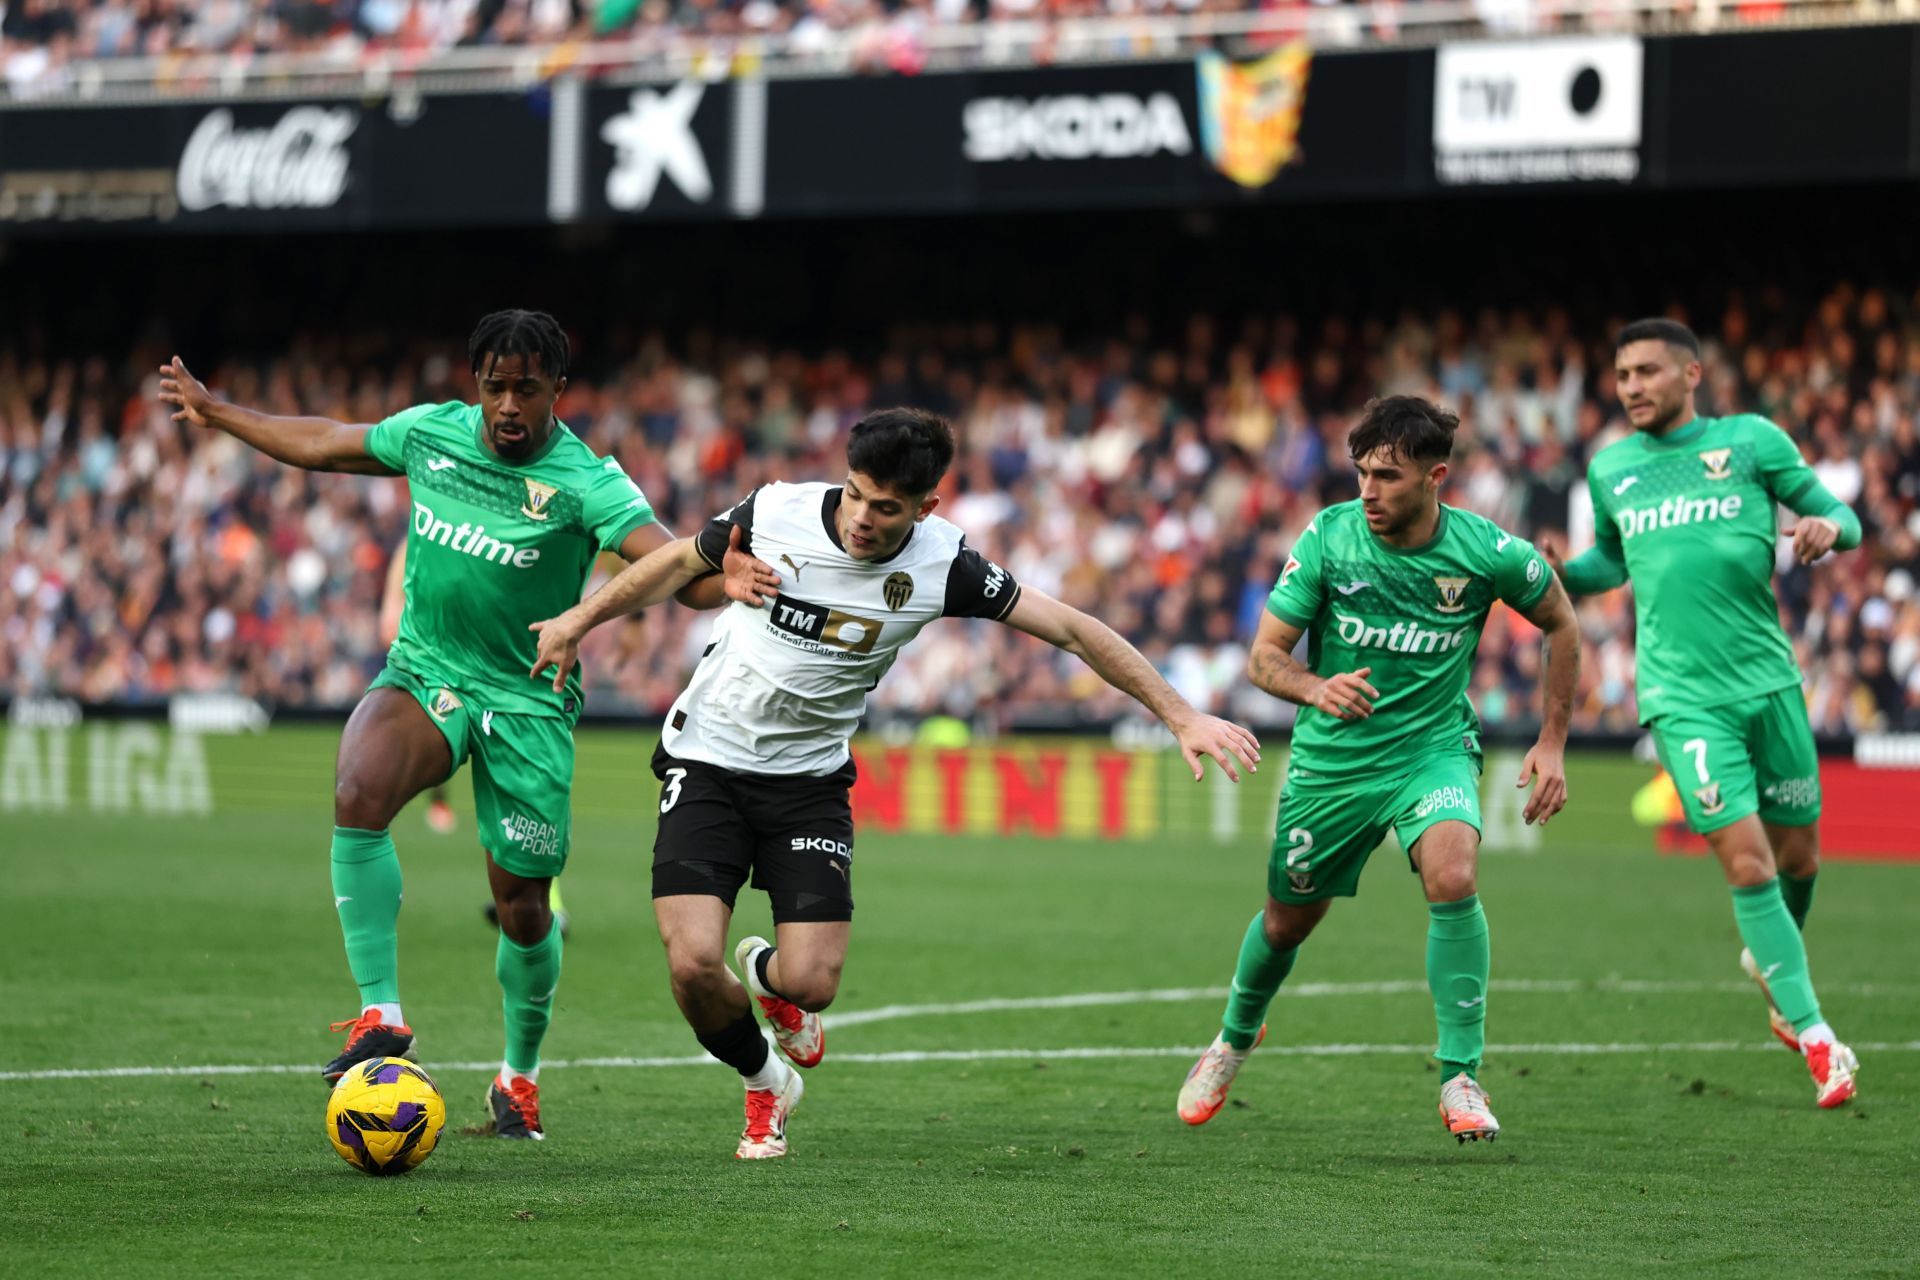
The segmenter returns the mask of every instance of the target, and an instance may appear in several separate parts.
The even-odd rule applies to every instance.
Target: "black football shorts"
[[[768,893],[775,923],[851,920],[853,908],[850,880],[854,834],[849,792],[857,773],[852,761],[826,777],[749,774],[672,756],[661,745],[652,756],[652,770],[661,781],[660,812],[653,867],[653,897],[708,894],[733,905],[744,883]]]

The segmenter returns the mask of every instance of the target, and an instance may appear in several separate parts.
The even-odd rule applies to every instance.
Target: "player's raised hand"
[[[570,611],[556,618],[529,624],[529,630],[538,634],[536,657],[529,673],[531,678],[539,679],[548,666],[554,667],[553,689],[563,693],[566,679],[578,661],[578,649],[584,631],[576,624]]]
[[[1565,774],[1564,748],[1537,742],[1524,759],[1516,787],[1524,788],[1537,777],[1537,784],[1523,812],[1524,821],[1530,826],[1536,822],[1544,827],[1553,815],[1564,807],[1568,795]]]
[[[1549,531],[1543,531],[1534,538],[1534,547],[1557,575],[1564,577],[1565,548],[1559,534]]]
[[[757,608],[762,607],[765,600],[778,597],[781,578],[772,567],[741,548],[742,530],[738,524],[730,529],[728,549],[723,557],[724,587],[729,599]]]
[[[163,402],[176,407],[178,411],[172,415],[174,421],[200,427],[207,426],[205,411],[214,401],[207,388],[187,370],[180,358],[176,354],[169,363],[159,367],[160,383],[158,398]]]
[[[1340,673],[1321,681],[1313,690],[1309,704],[1336,718],[1347,720],[1364,718],[1372,714],[1373,702],[1379,698],[1379,693],[1365,678],[1371,674],[1371,667],[1364,667],[1352,672]]]
[[[1811,564],[1832,550],[1840,535],[1839,525],[1835,521],[1822,517],[1807,516],[1799,518],[1797,524],[1781,529],[1781,535],[1793,538],[1793,552],[1802,564]]]
[[[1260,758],[1259,741],[1250,731],[1234,723],[1212,716],[1197,714],[1172,729],[1196,781],[1202,780],[1204,770],[1202,756],[1212,757],[1230,779],[1237,783],[1241,776],[1235,766],[1236,758],[1250,772],[1256,772]]]

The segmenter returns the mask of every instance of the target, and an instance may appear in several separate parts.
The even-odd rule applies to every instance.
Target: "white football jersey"
[[[901,549],[881,561],[852,558],[840,544],[836,521],[842,490],[823,483],[765,485],[703,529],[696,542],[703,556],[718,569],[735,525],[743,530],[743,546],[781,574],[780,596],[758,608],[735,602],[721,611],[709,645],[688,686],[669,711],[661,742],[670,755],[742,772],[822,776],[843,768],[869,693],[891,667],[900,651],[926,624],[944,616],[1004,619],[1021,593],[1010,574],[968,547],[959,528],[934,515],[916,524]]]

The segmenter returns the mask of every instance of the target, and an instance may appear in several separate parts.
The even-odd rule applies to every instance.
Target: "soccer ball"
[[[427,1072],[401,1057],[382,1057],[361,1062],[344,1074],[333,1090],[326,1109],[326,1131],[335,1150],[352,1166],[374,1176],[405,1174],[423,1163],[435,1148],[446,1124],[446,1106],[439,1090]]]

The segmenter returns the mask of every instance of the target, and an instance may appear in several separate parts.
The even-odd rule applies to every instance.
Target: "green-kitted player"
[[[1221,1108],[1237,1071],[1265,1034],[1264,1017],[1303,943],[1338,897],[1354,895],[1363,866],[1390,829],[1395,832],[1430,903],[1426,967],[1435,1009],[1443,1081],[1439,1110],[1448,1131],[1462,1141],[1494,1137],[1500,1129],[1477,1077],[1483,1050],[1490,963],[1489,933],[1477,893],[1482,753],[1479,721],[1467,694],[1481,631],[1496,600],[1506,602],[1545,632],[1548,644],[1542,729],[1516,785],[1538,780],[1523,817],[1543,824],[1566,803],[1564,748],[1578,668],[1579,640],[1569,600],[1533,546],[1480,517],[1440,503],[1458,418],[1423,399],[1401,395],[1374,401],[1348,438],[1362,496],[1319,512],[1297,541],[1267,604],[1249,659],[1249,679],[1262,690],[1300,705],[1269,865],[1266,904],[1245,931],[1220,1033],[1191,1070],[1179,1094],[1178,1114],[1189,1124],[1203,1124]],[[1290,656],[1303,633],[1310,637],[1305,667]]]
[[[1812,985],[1802,936],[1818,867],[1819,769],[1795,655],[1781,627],[1772,582],[1778,536],[1789,536],[1802,564],[1860,544],[1858,517],[1821,484],[1785,432],[1759,415],[1700,418],[1693,401],[1701,376],[1699,340],[1682,324],[1661,318],[1627,325],[1616,342],[1617,390],[1636,433],[1596,454],[1587,473],[1595,520],[1595,547],[1560,568],[1563,583],[1575,595],[1611,590],[1631,580],[1635,597],[1638,708],[1682,800],[1688,826],[1707,839],[1726,876],[1742,941],[1741,964],[1767,997],[1771,1030],[1806,1059],[1821,1107],[1836,1107],[1854,1095],[1857,1058],[1824,1020]],[[1800,516],[1788,529],[1776,527],[1776,503]]]
[[[488,1091],[495,1133],[504,1137],[541,1139],[537,1067],[561,971],[562,939],[549,906],[550,884],[568,859],[575,725],[582,707],[578,675],[561,688],[527,676],[537,640],[527,626],[576,604],[595,557],[604,549],[634,561],[672,540],[640,491],[614,460],[600,458],[552,415],[567,382],[569,341],[546,313],[512,310],[485,316],[468,343],[479,402],[415,406],[369,428],[310,417],[276,417],[217,400],[176,358],[160,369],[160,399],[177,408],[175,420],[221,430],[278,461],[310,470],[407,477],[411,502],[403,615],[387,661],[343,731],[337,760],[331,856],[333,894],[363,1011],[334,1029],[348,1033],[344,1050],[321,1071],[330,1084],[365,1058],[414,1055],[414,1035],[403,1016],[396,969],[402,871],[388,827],[406,803],[471,760],[476,816],[500,928],[495,970],[502,988],[506,1041],[503,1065]],[[717,575],[686,587],[681,601],[705,608],[719,605],[726,590]]]

